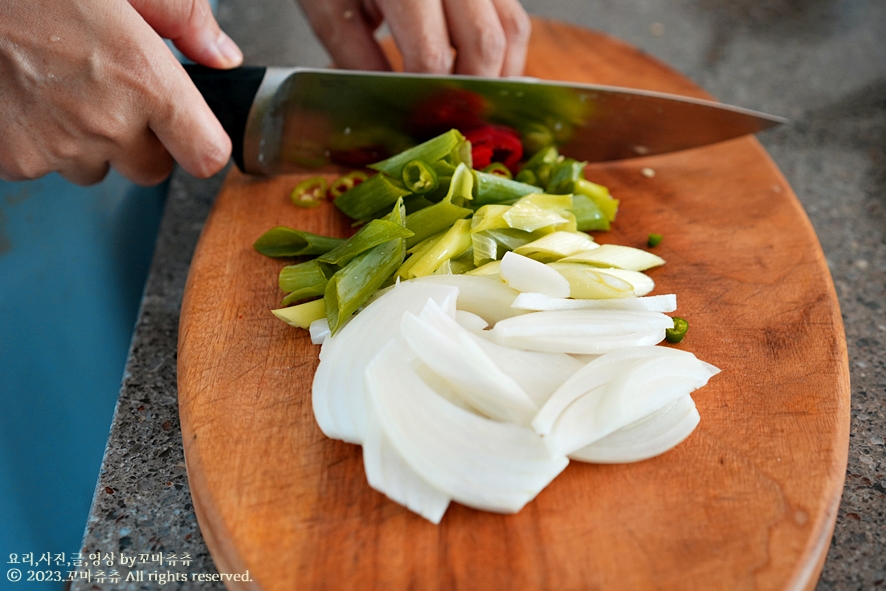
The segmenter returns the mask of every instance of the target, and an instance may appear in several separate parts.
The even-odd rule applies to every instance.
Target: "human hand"
[[[337,66],[348,69],[389,70],[390,66],[373,35],[383,21],[387,21],[394,41],[402,54],[406,71],[442,74],[450,73],[489,76],[517,76],[522,75],[531,27],[530,20],[518,0],[298,0],[315,31],[329,52]]]
[[[231,152],[231,141],[161,37],[169,37],[186,56],[199,63],[216,68],[231,68],[243,61],[239,49],[219,28],[205,0],[8,0],[0,3],[0,119],[0,178],[7,180],[34,179],[54,171],[77,184],[87,185],[100,181],[112,167],[131,180],[144,185],[156,184],[168,176],[176,159],[187,172],[204,178],[213,174],[226,165]]]

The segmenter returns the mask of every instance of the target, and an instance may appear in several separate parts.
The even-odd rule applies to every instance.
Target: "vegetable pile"
[[[677,310],[674,294],[649,296],[655,282],[643,272],[665,262],[650,252],[625,246],[597,244],[585,231],[609,229],[619,206],[607,189],[584,178],[585,165],[545,147],[519,166],[519,150],[507,139],[504,151],[495,149],[504,132],[495,128],[487,133],[473,132],[477,147],[455,129],[370,167],[378,174],[352,173],[332,182],[334,205],[361,225],[349,239],[329,238],[285,227],[272,228],[254,243],[258,251],[273,257],[314,257],[282,269],[278,282],[285,295],[275,315],[290,324],[310,330],[312,341],[322,346],[311,397],[316,420],[326,436],[361,445],[369,485],[436,524],[452,500],[478,509],[508,513],[519,511],[573,460],[604,463],[640,461],[665,452],[687,438],[700,420],[690,394],[720,371],[686,351],[657,345],[663,341],[680,342],[688,326],[685,320],[666,315]],[[292,194],[294,204],[312,206],[323,199],[328,186],[308,178]],[[485,171],[471,168],[478,152],[483,159],[506,153],[508,162],[491,162]]]

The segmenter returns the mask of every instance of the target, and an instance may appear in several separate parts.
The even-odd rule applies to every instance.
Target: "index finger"
[[[439,74],[451,74],[454,59],[446,17],[441,0],[418,0],[407,2],[400,0],[377,0],[376,3],[387,22],[393,38],[403,57],[404,70],[408,72],[419,72]]]

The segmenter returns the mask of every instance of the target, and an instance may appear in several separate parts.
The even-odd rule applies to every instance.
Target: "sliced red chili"
[[[474,168],[479,169],[485,168],[493,162],[500,162],[514,174],[517,172],[519,162],[523,154],[523,148],[519,136],[516,131],[506,126],[487,124],[468,129],[462,132],[472,145],[472,156]]]

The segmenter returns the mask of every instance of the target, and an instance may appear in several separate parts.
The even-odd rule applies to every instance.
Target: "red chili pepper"
[[[478,169],[485,168],[493,162],[501,162],[515,175],[517,171],[519,162],[522,157],[523,150],[519,135],[513,129],[499,125],[486,124],[462,131],[463,135],[472,143],[472,150],[473,168]]]
[[[486,107],[484,98],[480,95],[471,91],[460,89],[445,89],[427,98],[416,107],[412,115],[410,122],[414,132],[421,136],[426,135],[430,136],[445,132],[453,128],[461,130],[472,128],[483,124],[483,113]]]

